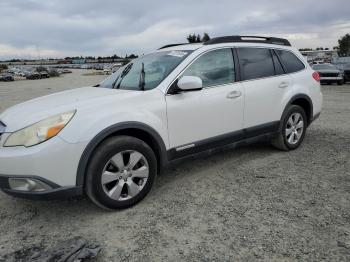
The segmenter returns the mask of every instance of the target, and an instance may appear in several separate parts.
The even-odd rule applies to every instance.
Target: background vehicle
[[[343,71],[344,79],[344,83],[349,82],[350,82],[350,64],[346,64],[345,66],[344,64]]]
[[[8,74],[9,75],[4,75],[0,76],[0,81],[8,82],[13,81],[14,81],[14,77],[13,76]]]
[[[40,78],[42,79],[51,77],[50,76],[49,73],[45,71],[38,73],[40,74]]]
[[[336,66],[326,63],[328,64],[321,64],[313,65],[312,68],[320,74],[320,79],[321,83],[337,83],[338,85],[342,85],[344,80],[341,72]]]
[[[40,73],[35,72],[31,72],[27,74],[26,75],[26,79],[32,80],[36,80],[41,78]]]
[[[0,186],[6,193],[18,196],[36,198],[52,198],[82,194],[84,191],[95,204],[107,208],[125,208],[136,204],[148,194],[156,177],[170,162],[180,158],[231,143],[244,144],[264,139],[271,141],[276,148],[286,151],[297,149],[305,137],[307,127],[320,115],[322,102],[318,73],[313,71],[301,55],[287,40],[278,38],[229,36],[211,39],[203,44],[168,45],[154,52],[136,59],[118,70],[99,85],[67,91],[32,100],[9,109],[0,115],[0,175]]]

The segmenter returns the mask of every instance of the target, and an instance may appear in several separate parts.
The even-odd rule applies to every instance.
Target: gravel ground
[[[51,247],[62,241],[79,235],[104,247],[97,261],[234,261],[238,260],[295,261],[350,261],[350,253],[350,86],[323,86],[324,106],[321,116],[308,130],[304,143],[299,149],[292,152],[281,152],[264,143],[237,148],[228,147],[212,154],[206,153],[180,161],[158,178],[153,190],[146,199],[131,209],[113,212],[107,212],[96,207],[84,198],[66,201],[34,202],[12,198],[0,192],[0,256],[18,250],[22,251],[33,246]],[[0,83],[0,112],[12,105],[30,98],[70,88],[99,82],[103,76],[80,76],[81,70],[57,79]]]

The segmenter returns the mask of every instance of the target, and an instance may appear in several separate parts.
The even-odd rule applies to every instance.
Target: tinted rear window
[[[283,50],[275,50],[279,57],[286,72],[287,73],[292,73],[303,70],[305,67],[303,63],[291,52]]]
[[[240,64],[241,64],[243,80],[247,80],[273,76],[275,75],[274,66],[270,50],[262,48],[239,48],[238,51]]]

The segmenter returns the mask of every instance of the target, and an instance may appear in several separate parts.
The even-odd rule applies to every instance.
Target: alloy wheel
[[[111,199],[119,201],[129,200],[139,194],[143,188],[145,186],[149,176],[149,167],[148,162],[144,155],[139,152],[132,150],[128,150],[120,152],[115,155],[108,161],[103,170],[101,180],[102,186],[104,191]]]
[[[304,131],[304,121],[302,115],[299,113],[293,113],[289,118],[286,125],[285,134],[287,140],[289,144],[294,145],[298,143],[302,136]]]

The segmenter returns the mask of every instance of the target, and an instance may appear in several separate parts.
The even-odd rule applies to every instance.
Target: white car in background
[[[203,44],[170,45],[132,61],[95,87],[81,88],[41,97],[13,107],[0,114],[0,189],[11,195],[36,199],[66,197],[86,193],[90,199],[98,205],[107,208],[126,208],[143,199],[150,190],[156,177],[170,161],[212,148],[232,143],[248,143],[263,139],[271,140],[274,146],[285,151],[297,149],[304,139],[307,128],[321,113],[322,99],[318,73],[313,71],[299,52],[284,39],[275,38],[230,36],[215,38]]]

